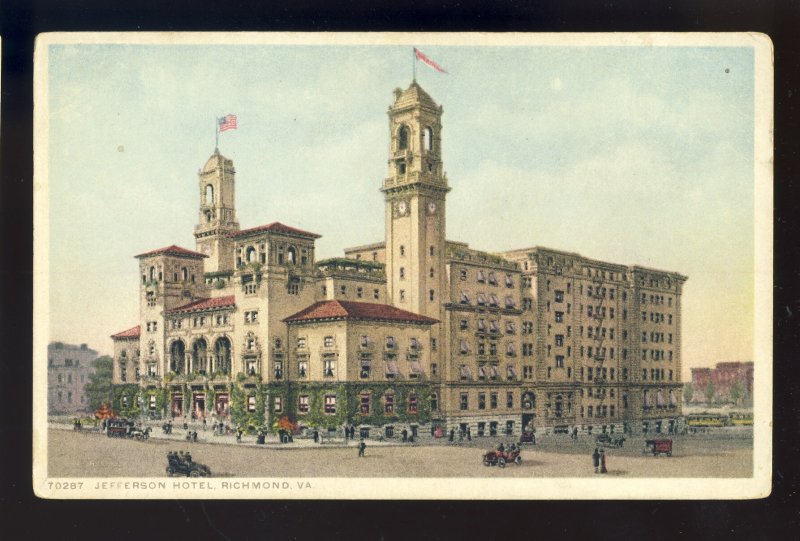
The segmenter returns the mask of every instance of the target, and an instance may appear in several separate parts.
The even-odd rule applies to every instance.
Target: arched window
[[[176,340],[172,345],[170,349],[170,370],[178,374],[184,373],[185,369],[185,344],[180,340]]]
[[[212,185],[208,184],[205,188],[205,201],[207,205],[211,205],[214,204],[214,189]]]
[[[426,127],[423,132],[423,148],[426,152],[432,150],[433,138],[433,132],[430,127]]]
[[[408,149],[409,139],[409,129],[405,126],[401,126],[398,132],[398,149],[403,150]]]
[[[231,362],[231,343],[227,337],[220,337],[215,344],[215,354],[213,371],[225,374],[230,374]]]
[[[246,259],[248,263],[252,263],[256,262],[257,256],[256,251],[254,247],[251,246],[247,248],[246,253]]]
[[[207,345],[205,339],[201,338],[194,342],[192,350],[192,371],[202,374],[205,374],[207,370]]]
[[[531,409],[535,408],[535,395],[531,392],[527,392],[522,395],[522,409]]]
[[[296,254],[296,249],[294,246],[290,246],[287,250],[287,257],[288,263],[293,265],[296,264],[297,259]]]
[[[400,245],[399,250],[400,256],[405,256],[405,249],[404,245]]]
[[[150,281],[155,281],[156,277],[156,270],[155,266],[151,266],[149,271]]]
[[[188,271],[187,267],[182,267],[181,270],[181,278],[184,282],[185,281],[188,279]]]

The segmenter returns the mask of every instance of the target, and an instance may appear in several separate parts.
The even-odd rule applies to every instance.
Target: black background
[[[3,341],[0,350],[0,487],[0,536],[6,539],[292,539],[478,539],[482,540],[555,539],[759,539],[799,538],[800,506],[797,501],[798,423],[798,381],[794,346],[797,341],[800,306],[797,226],[798,206],[798,102],[800,98],[800,1],[740,0],[660,2],[638,1],[559,2],[395,1],[385,7],[374,1],[175,1],[105,1],[59,2],[4,0],[0,5],[2,45],[2,181],[0,191],[2,244],[0,248],[0,325]],[[33,39],[41,31],[238,31],[514,31],[539,32],[662,31],[681,32],[754,31],[769,34],[775,46],[775,261],[774,457],[773,490],[771,497],[756,501],[452,502],[336,502],[56,501],[40,501],[33,496],[31,484],[32,203]],[[659,480],[652,480],[653,496],[659,493]]]

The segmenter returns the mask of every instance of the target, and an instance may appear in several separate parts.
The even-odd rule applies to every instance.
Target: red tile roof
[[[123,338],[136,338],[140,337],[141,331],[141,327],[142,326],[138,325],[134,327],[124,331],[118,333],[111,336],[112,339]]]
[[[168,311],[169,314],[180,313],[197,312],[210,310],[218,308],[229,307],[235,306],[235,296],[231,295],[230,296],[202,299],[181,306]]]
[[[320,235],[294,228],[277,222],[274,222],[269,224],[256,227],[232,233],[231,234],[232,237],[240,237],[256,233],[264,232],[268,231],[269,232],[281,233],[315,239],[322,237]]]
[[[207,255],[174,245],[173,245],[155,250],[137,255],[134,257],[139,258],[157,255],[165,255],[181,257],[196,258],[198,259],[208,257]]]
[[[366,320],[391,321],[424,324],[436,324],[438,320],[383,304],[333,300],[318,302],[282,320],[287,323],[307,321],[349,319],[347,320]]]

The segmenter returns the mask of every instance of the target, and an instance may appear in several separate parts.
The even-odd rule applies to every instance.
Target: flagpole
[[[413,78],[413,82],[416,82],[416,52],[414,48],[412,48],[412,66]]]
[[[219,120],[216,116],[215,119],[215,153],[219,153],[218,149],[219,131]]]

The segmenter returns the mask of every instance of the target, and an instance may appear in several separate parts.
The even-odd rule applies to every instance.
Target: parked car
[[[208,466],[193,461],[190,453],[182,453],[171,452],[167,453],[168,465],[165,472],[170,476],[177,475],[182,475],[188,477],[211,477],[211,471]]]
[[[488,467],[496,465],[503,469],[506,464],[512,462],[518,465],[521,464],[520,448],[515,447],[508,451],[489,451],[483,455],[483,464]]]
[[[644,453],[651,453],[655,456],[661,454],[665,454],[670,458],[672,455],[672,440],[667,438],[659,439],[646,440]]]

